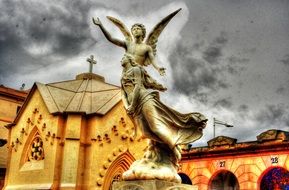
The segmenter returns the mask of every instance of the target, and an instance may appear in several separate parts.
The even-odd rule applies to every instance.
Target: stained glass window
[[[30,150],[28,157],[28,161],[34,160],[36,161],[43,160],[44,158],[44,154],[43,143],[42,139],[38,136],[36,136],[33,141],[31,145]]]
[[[277,168],[273,168],[266,173],[261,180],[260,189],[265,190],[289,190],[289,172],[283,168],[279,167],[275,167]]]

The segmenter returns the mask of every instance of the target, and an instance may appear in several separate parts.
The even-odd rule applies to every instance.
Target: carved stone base
[[[126,181],[114,182],[112,186],[112,190],[196,190],[199,188],[198,187],[190,185],[182,184],[175,183],[162,180],[137,180],[133,181]]]
[[[177,183],[181,183],[181,179],[177,172],[177,161],[174,155],[167,145],[158,143],[151,140],[146,151],[143,158],[132,163],[129,169],[122,174],[122,179],[126,181],[139,180],[162,180]]]

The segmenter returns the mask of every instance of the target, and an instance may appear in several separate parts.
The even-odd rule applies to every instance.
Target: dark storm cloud
[[[285,89],[284,86],[280,86],[276,91],[277,94],[280,94],[285,95],[286,91],[286,87]]]
[[[243,71],[244,71],[246,67],[245,63],[247,63],[251,60],[247,58],[241,58],[234,55],[231,56],[226,59],[228,62],[228,64],[226,68],[227,69],[229,73],[233,75],[238,74]]]
[[[285,120],[285,124],[289,129],[289,118],[288,116]]]
[[[203,47],[205,43],[203,39],[202,41],[194,43],[192,49],[193,50],[201,50],[199,49]]]
[[[214,107],[220,107],[227,108],[231,108],[233,104],[231,98],[230,97],[228,98],[223,98],[218,100],[214,103]]]
[[[262,125],[265,127],[270,128],[277,128],[281,126],[278,126],[284,124],[284,122],[288,126],[289,117],[288,113],[289,109],[289,107],[284,105],[268,105],[256,115],[256,121],[257,121]]]
[[[286,54],[283,59],[282,59],[279,61],[285,65],[289,66],[289,54]]]
[[[55,4],[55,2],[46,2],[30,1],[28,4],[21,1],[14,1],[1,1],[0,16],[1,16],[0,23],[1,26],[0,31],[0,56],[1,62],[0,73],[2,77],[8,76],[11,73],[17,72],[20,68],[23,71],[29,71],[32,67],[34,70],[46,65],[52,64],[49,59],[43,59],[49,55],[56,55],[64,58],[68,58],[80,52],[81,48],[86,48],[96,42],[90,37],[87,21],[87,13],[89,8],[89,4],[81,4],[81,2],[64,2]],[[87,47],[83,47],[85,43]],[[43,47],[43,51],[41,51],[41,47]]]
[[[232,55],[234,56],[231,56],[228,58],[229,64],[240,64],[248,62],[250,60],[247,58],[242,58]]]
[[[5,39],[1,40],[0,41],[0,61],[1,59],[0,66],[0,84],[2,84],[2,80],[6,77],[11,73],[16,73],[21,71],[21,69],[30,67],[28,66],[30,65],[34,65],[39,64],[39,61],[38,61],[22,49],[19,45],[19,38],[12,33],[8,30],[6,34],[5,35]],[[6,32],[0,29],[0,37],[2,32]],[[25,61],[29,60],[29,64]]]
[[[220,74],[221,70],[215,67],[210,67],[207,62],[201,59],[194,58],[194,55],[192,55],[191,48],[181,44],[178,44],[177,50],[170,56],[170,60],[173,74],[174,89],[178,91],[187,95],[193,95],[198,99],[203,102],[207,102],[207,93],[203,92],[202,93],[202,89],[208,89],[208,93],[211,93],[212,91],[216,91],[223,88],[227,88],[228,84],[221,78]]]
[[[203,58],[208,62],[212,64],[214,64],[218,63],[219,56],[220,58],[222,55],[221,48],[216,46],[211,46],[209,47],[204,51]]]
[[[253,54],[257,52],[257,48],[244,48],[243,51],[243,53],[248,54]]]
[[[245,104],[243,104],[239,106],[238,109],[239,112],[244,113],[248,112],[249,108],[249,106]]]
[[[213,41],[205,50],[202,55],[203,59],[207,61],[209,63],[214,64],[218,63],[219,59],[223,54],[222,50],[228,41],[226,33],[223,30],[220,34],[220,36],[216,37]]]
[[[223,89],[230,87],[226,80],[223,76],[224,72],[229,72],[234,68],[229,68],[244,60],[239,59],[235,57],[230,59],[230,63],[234,61],[231,65],[227,63],[217,64],[220,58],[223,58],[223,50],[228,41],[227,34],[223,31],[216,37],[206,46],[204,40],[196,41],[192,46],[183,44],[178,44],[174,53],[169,57],[172,69],[173,75],[174,88],[178,91],[187,95],[191,95],[202,102],[207,103],[209,95]],[[201,58],[198,58],[197,54],[201,54]],[[229,106],[229,103],[228,104],[225,106]]]

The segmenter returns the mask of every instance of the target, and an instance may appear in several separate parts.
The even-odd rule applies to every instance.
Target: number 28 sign
[[[277,164],[278,162],[278,157],[276,156],[272,156],[271,159],[271,164]]]

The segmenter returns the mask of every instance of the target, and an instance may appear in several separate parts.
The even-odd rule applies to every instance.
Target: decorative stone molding
[[[289,132],[284,131],[280,130],[268,130],[264,132],[257,136],[257,140],[260,142],[266,141],[283,140],[281,141],[289,140]]]
[[[207,142],[209,147],[219,146],[228,145],[232,145],[236,144],[237,140],[237,139],[232,138],[224,136],[219,136],[215,138],[214,138]]]
[[[156,190],[194,190],[199,189],[195,186],[183,184],[179,184],[166,181],[162,180],[137,180],[135,181],[124,181],[118,182],[113,184],[112,189],[113,190]]]
[[[132,143],[135,139],[134,133],[135,135],[136,131],[136,129],[134,125],[131,126],[133,127],[128,128],[128,126],[126,123],[125,119],[122,117],[121,117],[118,123],[118,125],[114,125],[112,126],[110,131],[107,131],[103,134],[97,134],[96,138],[92,139],[98,142],[99,146],[103,146],[105,142],[106,143],[111,143],[113,138],[111,137],[114,136],[119,136],[121,140],[126,141],[126,140],[130,140]],[[136,140],[139,142],[143,139],[141,137]],[[122,132],[120,134],[120,131],[124,131]],[[123,129],[120,129],[121,128]]]
[[[104,162],[103,166],[105,173],[104,177],[98,178],[97,183],[98,186],[102,186],[102,189],[111,189],[111,186],[112,182],[120,180],[123,172],[129,169],[130,165],[132,164],[135,159],[134,158],[128,151],[125,147],[121,146],[117,147],[119,148],[114,149],[112,155],[108,156],[114,159],[112,160],[114,161],[109,161],[109,160]]]

